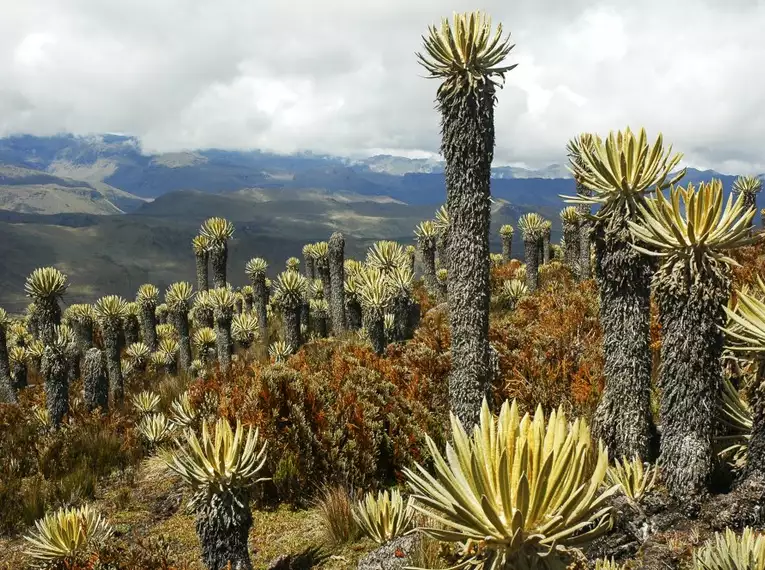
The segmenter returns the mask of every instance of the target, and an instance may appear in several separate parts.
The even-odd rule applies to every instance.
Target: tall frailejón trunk
[[[452,104],[442,106],[442,151],[446,162],[445,171],[449,225],[447,280],[451,337],[452,370],[449,379],[449,392],[452,410],[468,430],[479,421],[480,411],[483,400],[490,392],[491,374],[489,358],[489,287],[490,171],[494,146],[494,87],[489,84]]]
[[[436,240],[436,246],[438,259],[437,264],[439,268],[448,268],[449,251],[448,242],[449,234],[449,227],[442,229]]]
[[[208,271],[209,255],[208,251],[195,252],[197,289],[200,291],[207,291],[209,288],[209,273]]]
[[[603,331],[605,388],[593,419],[593,429],[595,436],[603,439],[612,457],[632,457],[636,454],[645,460],[650,460],[653,429],[650,407],[650,393],[652,358],[649,335],[651,262],[647,257],[637,252],[630,246],[625,214],[617,218],[619,226],[607,229],[600,225],[595,229],[596,267],[600,293],[600,315]]]
[[[689,287],[675,287],[659,279],[656,286],[662,332],[661,365],[659,384],[662,391],[661,414],[661,458],[663,479],[673,496],[687,503],[693,503],[705,494],[715,458],[713,443],[716,409],[722,381],[722,368],[721,361],[724,344],[724,333],[720,330],[726,324],[725,306],[729,297],[730,283],[726,277],[707,275],[704,281],[698,280]]]
[[[384,315],[382,310],[370,309],[363,310],[363,322],[373,349],[376,354],[380,355],[384,354],[386,346],[386,338],[384,324]]]
[[[420,244],[421,259],[423,267],[423,279],[426,289],[430,295],[435,296],[438,292],[436,273],[436,266],[435,262],[436,256],[435,244],[431,243],[427,240],[423,240]]]
[[[526,268],[526,284],[529,292],[537,291],[539,282],[538,276],[539,266],[539,255],[540,251],[538,238],[534,237],[530,239],[524,237],[524,253]]]
[[[45,348],[41,364],[41,375],[43,376],[45,385],[46,405],[51,424],[56,427],[61,425],[64,415],[68,412],[69,396],[69,387],[66,357],[63,351],[54,345],[50,345]]]
[[[747,449],[747,463],[744,476],[755,476],[765,479],[765,360],[761,359],[758,364],[757,376],[751,386],[747,391],[747,395],[752,411],[752,429]]]
[[[347,298],[346,305],[346,309],[347,323],[350,330],[357,330],[361,328],[362,324],[362,309],[359,300],[355,296]]]
[[[316,270],[322,283],[323,291],[323,297],[328,303],[332,303],[332,284],[328,259],[323,260],[317,260],[316,266]],[[334,326],[331,309],[328,318],[329,330],[334,330]]]
[[[191,365],[192,357],[189,320],[188,319],[188,306],[184,307],[175,313],[173,321],[178,334],[179,350],[179,371],[186,373]]]
[[[83,392],[85,407],[90,412],[99,409],[104,413],[108,412],[108,391],[109,383],[104,352],[96,348],[92,348],[86,351],[83,362]]]
[[[542,263],[547,265],[550,261],[551,245],[551,236],[549,231],[545,231],[542,237]]]
[[[315,262],[314,257],[310,254],[306,254],[308,255],[304,255],[304,271],[306,279],[314,280],[316,277],[315,266]]]
[[[503,263],[507,263],[511,261],[512,247],[512,235],[501,235],[502,253],[502,257]]]
[[[57,297],[42,297],[35,300],[35,313],[34,317],[39,328],[38,330],[39,340],[47,346],[53,343],[55,336],[55,327],[61,325],[61,311]]]
[[[210,252],[210,259],[213,272],[213,286],[216,288],[225,288],[227,283],[227,271],[228,249],[228,244],[224,242],[213,246]]]
[[[254,305],[255,311],[257,315],[259,326],[260,339],[264,342],[268,343],[268,323],[267,314],[268,296],[266,284],[266,277],[265,272],[256,272],[251,277],[251,281],[253,289]]]
[[[103,319],[101,322],[102,335],[107,365],[111,397],[115,407],[121,405],[124,400],[124,381],[121,368],[120,351],[121,353],[121,324],[119,319]]]
[[[291,347],[293,354],[299,349],[302,344],[302,341],[300,327],[300,304],[288,305],[283,306],[284,334],[285,342]]]
[[[9,403],[18,403],[17,395],[11,376],[11,369],[7,346],[7,335],[5,323],[0,323],[0,400],[4,397]]]
[[[248,541],[249,531],[252,526],[252,517],[246,492],[238,491],[238,496],[231,506],[212,503],[201,506],[196,516],[196,530],[199,537],[202,549],[202,559],[209,570],[253,570],[248,549]]]
[[[141,317],[140,321],[143,339],[143,342],[149,347],[152,352],[157,350],[158,344],[158,340],[156,332],[157,319],[156,316],[156,304],[150,303],[139,303]]]
[[[216,339],[216,347],[221,371],[226,372],[230,366],[231,360],[231,348],[232,344],[231,333],[231,324],[233,316],[233,309],[224,309],[216,308],[214,312]]]
[[[347,328],[345,309],[345,290],[344,283],[345,279],[344,268],[344,247],[345,243],[343,235],[338,232],[334,232],[331,236],[328,243],[329,252],[328,256],[331,286],[331,298],[326,299],[330,305],[332,331],[334,335],[338,335],[344,332]]]
[[[576,223],[564,222],[563,227],[564,249],[563,253],[564,263],[579,276],[578,268],[580,260],[580,238],[579,225]]]

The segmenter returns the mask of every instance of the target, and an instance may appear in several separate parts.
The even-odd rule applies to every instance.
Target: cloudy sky
[[[538,167],[565,160],[565,142],[576,133],[645,126],[651,139],[660,131],[685,156],[688,165],[744,174],[765,171],[765,80],[762,71],[765,60],[765,0],[644,0],[600,2],[584,0],[486,0],[480,5],[460,0],[214,0],[0,0],[0,135],[23,132],[35,134],[119,132],[138,135],[149,152],[209,147],[265,149],[280,152],[307,150],[343,155],[389,153],[407,156],[439,151],[439,117],[433,106],[437,83],[427,79],[414,57],[427,26],[456,11],[483,8],[506,27],[516,45],[508,60],[517,65],[498,94],[496,163]]]

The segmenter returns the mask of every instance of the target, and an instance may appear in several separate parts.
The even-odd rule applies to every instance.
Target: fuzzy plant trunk
[[[658,383],[662,391],[661,410],[662,432],[660,461],[663,467],[663,480],[673,496],[686,503],[692,503],[705,495],[715,458],[714,450],[715,416],[722,380],[721,361],[725,338],[721,328],[726,324],[725,306],[729,297],[730,283],[726,276],[719,274],[706,276],[687,287],[673,287],[657,279],[656,285],[662,333],[661,366]]]
[[[288,305],[283,307],[284,333],[285,342],[291,347],[293,353],[297,352],[302,344],[302,341],[300,327],[300,304]]]
[[[300,309],[300,320],[301,326],[305,324],[306,330],[311,330],[315,326],[312,317],[311,318],[310,303],[304,300],[301,304]]]
[[[35,298],[35,313],[34,318],[38,328],[38,337],[41,342],[47,346],[53,343],[55,327],[61,325],[61,310],[58,301],[56,297],[50,298]]]
[[[136,343],[140,341],[140,325],[138,319],[135,315],[128,315],[124,320],[124,334],[126,346]]]
[[[342,233],[336,232],[331,235],[328,243],[329,253],[328,255],[331,287],[330,288],[331,297],[327,299],[330,306],[332,333],[338,335],[346,331],[347,327],[345,311],[345,291],[344,250],[345,242]]]
[[[244,309],[244,302],[243,298],[239,297],[238,296],[235,302],[235,310],[236,314],[242,314],[242,313]]]
[[[603,439],[612,457],[632,457],[636,454],[645,460],[652,460],[651,443],[653,428],[650,407],[650,392],[652,365],[652,355],[649,338],[651,261],[631,248],[626,223],[620,220],[617,227],[607,229],[599,224],[595,238],[600,296],[600,318],[603,330],[605,388],[593,419],[593,429],[596,437]],[[621,220],[627,219],[624,213]]]
[[[84,402],[86,409],[90,412],[99,409],[104,413],[108,412],[108,399],[109,383],[105,356],[104,352],[96,348],[91,348],[85,354],[83,361],[83,390]]]
[[[214,312],[212,308],[206,307],[204,308],[198,308],[195,312],[195,319],[198,324],[198,327],[214,328]]]
[[[312,319],[313,329],[318,336],[325,339],[328,335],[327,319],[326,315],[322,314],[323,315],[314,315]]]
[[[259,325],[260,339],[264,342],[268,342],[268,320],[267,316],[268,294],[266,284],[266,277],[265,272],[256,272],[251,277],[251,282],[253,289],[254,306],[257,316]]]
[[[507,263],[511,261],[512,247],[512,235],[501,235],[502,257],[503,263]]]
[[[93,347],[94,331],[93,321],[91,319],[83,320],[72,320],[71,326],[75,337],[75,341],[81,354],[84,355],[86,351]]]
[[[188,307],[186,306],[175,312],[173,320],[178,335],[179,351],[179,369],[186,374],[190,366],[193,359],[192,354],[190,334],[190,327],[188,317]]]
[[[202,506],[196,515],[196,529],[202,548],[202,558],[208,570],[253,570],[248,549],[248,538],[250,529],[252,525],[252,517],[249,507],[247,496],[237,497],[241,505],[233,505],[230,510],[222,505],[216,504]]]
[[[304,258],[304,266],[305,278],[313,280],[316,278],[315,266],[315,262],[314,257],[310,255],[306,255]]]
[[[580,279],[584,280],[592,278],[591,264],[591,246],[592,222],[589,218],[591,211],[591,206],[587,204],[580,204],[576,206],[579,216],[579,270],[578,274]],[[577,193],[582,196],[590,196],[592,191],[580,184],[577,184]]]
[[[394,316],[394,324],[392,337],[395,342],[411,339],[413,332],[410,328],[410,317],[412,300],[409,294],[405,291],[401,291],[393,298],[392,309]]]
[[[7,344],[7,335],[5,326],[0,325],[0,400],[4,397],[5,401],[12,403],[18,403],[17,395],[11,375],[11,368],[8,355]]]
[[[113,405],[116,407],[122,404],[124,400],[124,380],[121,367],[120,353],[122,348],[120,341],[121,333],[121,321],[118,319],[105,319],[101,321],[102,336],[106,360],[110,391]]]
[[[437,263],[439,268],[448,268],[449,253],[448,240],[449,234],[448,229],[444,229],[436,240],[437,257],[438,255]]]
[[[489,353],[490,259],[489,240],[490,218],[490,179],[494,145],[494,89],[492,83],[485,83],[483,88],[442,106],[442,152],[446,161],[445,172],[449,221],[447,279],[450,318],[452,367],[449,379],[449,395],[452,410],[469,431],[478,422],[483,400],[490,394],[491,378]]]
[[[330,270],[328,260],[317,262],[316,267],[317,272],[322,283],[323,293],[323,297],[328,303],[332,303],[332,284]],[[332,313],[330,307],[330,313],[328,316],[328,326],[330,330],[333,330]]]
[[[27,361],[21,360],[12,362],[10,366],[11,381],[12,389],[16,395],[19,391],[27,387],[28,383],[27,376],[28,378],[28,370],[26,362]]]
[[[67,360],[68,381],[71,384],[80,378],[81,369],[80,364],[82,354],[76,341],[68,345],[65,350],[65,356]]]
[[[529,292],[533,292],[538,289],[539,281],[539,255],[540,251],[539,244],[540,239],[536,238],[528,239],[524,238],[524,253],[526,268],[526,285]]]
[[[580,260],[580,238],[579,225],[576,223],[563,222],[563,229],[564,246],[563,257],[564,262],[570,269],[578,274],[578,267]]]
[[[223,243],[217,245],[210,250],[210,259],[213,275],[213,286],[216,288],[225,288],[227,283],[227,273],[228,247],[227,243]]]
[[[152,352],[157,350],[158,346],[158,340],[156,332],[157,319],[156,316],[156,305],[152,303],[140,303],[140,321],[143,339],[143,341],[149,348]]]
[[[362,326],[362,308],[357,298],[351,297],[346,300],[346,312],[348,328],[351,330],[359,330]]]
[[[752,429],[747,448],[747,463],[744,473],[745,477],[754,476],[765,479],[765,360],[759,360],[757,375],[754,384],[746,391],[752,414]]]
[[[254,301],[253,295],[250,293],[243,294],[244,307],[244,311],[247,313],[251,313],[253,309],[253,305]]]
[[[413,277],[415,274],[416,252],[415,250],[411,250],[411,253],[407,252],[407,265]]]
[[[551,257],[551,236],[548,232],[544,233],[541,241],[542,243],[542,263],[547,265],[550,261]]]
[[[197,287],[198,291],[207,291],[209,288],[209,274],[208,270],[209,254],[206,250],[203,252],[195,253],[196,267],[196,273]]]
[[[216,307],[215,314],[216,348],[217,350],[219,363],[221,371],[226,372],[230,366],[231,360],[231,347],[232,343],[231,336],[231,324],[233,316],[233,310],[221,310]]]
[[[436,296],[438,290],[437,286],[436,269],[435,258],[436,260],[436,254],[435,245],[426,241],[420,243],[421,260],[423,268],[423,279],[427,292],[431,295]]]
[[[384,324],[384,314],[382,310],[365,310],[363,319],[365,328],[373,349],[377,355],[383,355],[386,347],[386,338]]]
[[[61,426],[64,415],[68,412],[69,398],[69,387],[66,357],[62,351],[53,346],[47,346],[43,355],[40,372],[44,379],[46,400],[46,405],[51,424],[55,427]]]

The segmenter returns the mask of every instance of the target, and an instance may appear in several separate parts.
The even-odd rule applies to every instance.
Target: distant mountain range
[[[194,281],[194,262],[189,243],[203,220],[215,214],[229,218],[237,228],[230,255],[231,283],[244,284],[243,264],[254,255],[268,259],[272,275],[281,269],[287,256],[299,256],[303,243],[325,239],[335,230],[345,233],[349,256],[363,256],[368,245],[376,239],[394,239],[411,244],[415,224],[432,216],[446,196],[442,161],[381,155],[361,160],[305,153],[286,156],[258,151],[199,150],[192,152],[144,154],[138,139],[119,135],[41,137],[22,135],[0,139],[0,305],[14,312],[26,304],[22,290],[25,277],[37,266],[55,265],[69,274],[72,285],[68,296],[69,302],[90,301],[108,292],[132,297],[140,283],[150,281],[161,287],[182,279]],[[559,239],[559,211],[564,205],[560,195],[574,194],[574,184],[563,165],[553,165],[538,171],[502,166],[493,169],[492,247],[499,249],[498,227],[506,222],[515,225],[521,214],[535,210],[553,221],[553,240]],[[710,171],[689,170],[685,180],[696,182],[718,176],[729,190],[735,177]],[[516,231],[514,252],[522,252],[521,236]]]

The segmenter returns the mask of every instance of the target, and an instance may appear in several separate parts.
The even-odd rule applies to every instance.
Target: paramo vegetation
[[[575,569],[678,568],[741,570],[765,567],[765,540],[760,533],[765,489],[765,398],[762,385],[765,345],[765,234],[752,226],[760,180],[742,176],[726,201],[721,183],[684,184],[680,153],[641,130],[578,134],[566,146],[577,187],[560,213],[564,239],[552,245],[549,220],[529,212],[513,227],[490,228],[490,166],[493,158],[496,91],[515,65],[505,63],[513,47],[501,28],[478,12],[458,15],[428,29],[418,61],[438,84],[437,99],[446,169],[446,204],[413,230],[413,245],[377,241],[362,260],[346,258],[344,236],[337,232],[275,268],[258,256],[239,269],[228,267],[228,246],[237,229],[223,217],[208,218],[190,244],[197,268],[196,283],[176,282],[163,292],[147,282],[131,300],[110,295],[86,304],[65,304],[69,278],[53,266],[35,270],[24,285],[31,302],[23,315],[0,314],[0,528],[8,568],[124,569],[141,568],[399,568]],[[513,231],[522,232],[524,264],[512,257]],[[246,275],[249,285],[234,289],[228,281],[230,269]],[[501,235],[502,253],[489,251],[489,231]]]

